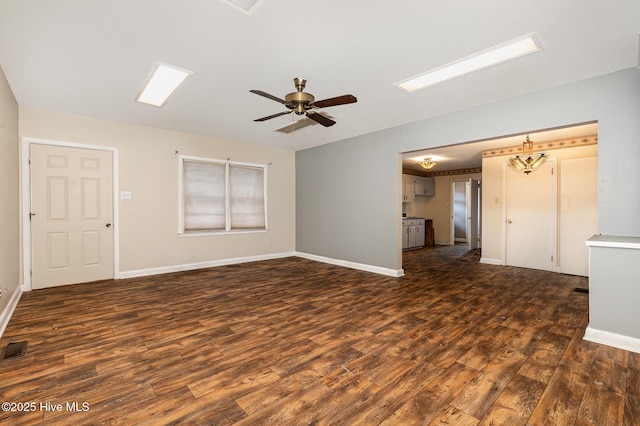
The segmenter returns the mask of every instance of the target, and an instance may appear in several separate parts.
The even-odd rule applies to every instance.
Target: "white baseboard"
[[[486,264],[502,266],[502,262],[501,259],[497,259],[487,258],[481,257],[479,263]]]
[[[120,272],[119,274],[119,278],[130,278],[169,273],[221,266],[250,262],[268,260],[296,256],[296,253],[292,252],[285,252],[283,253],[251,256],[245,257],[224,259],[186,264],[167,266]]]
[[[194,263],[144,269],[127,271],[123,271],[119,273],[119,278],[123,279],[184,271],[242,263],[275,259],[295,256],[311,260],[379,274],[394,277],[400,277],[404,275],[404,269],[397,270],[325,257],[316,255],[298,252],[286,252],[282,253],[235,258],[217,260]]]
[[[353,262],[344,260],[329,258],[308,253],[296,252],[296,256],[303,258],[320,262],[364,271],[394,277],[400,277],[404,275],[404,269],[398,269],[398,270]]]
[[[20,288],[17,288],[2,313],[0,313],[0,336],[1,338],[11,318],[13,313],[17,306],[21,296],[22,292]]]
[[[583,339],[592,342],[602,344],[637,353],[640,353],[640,339],[618,334],[591,328],[592,327],[587,327]]]

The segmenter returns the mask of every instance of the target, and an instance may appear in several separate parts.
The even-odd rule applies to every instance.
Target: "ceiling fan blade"
[[[285,111],[287,112],[283,112],[260,118],[254,120],[255,122],[259,122],[268,120],[274,118],[292,113],[294,111]]]
[[[334,125],[336,122],[318,113],[316,113],[312,111],[307,111],[306,115],[311,119],[324,126],[327,127]]]
[[[283,104],[287,103],[286,102],[286,101],[277,97],[267,93],[263,91],[257,90],[250,90],[250,92],[267,98]]]
[[[311,104],[314,107],[322,108],[327,107],[346,104],[353,103],[357,102],[357,98],[350,94],[346,94],[348,95],[344,95],[332,98],[317,101]]]

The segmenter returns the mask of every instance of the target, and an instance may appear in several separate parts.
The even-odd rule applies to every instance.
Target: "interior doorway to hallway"
[[[451,205],[451,236],[450,241],[454,244],[463,242],[467,244],[470,251],[481,247],[481,216],[482,212],[481,203],[481,184],[479,179],[473,179],[459,180],[451,182],[451,192],[452,196]]]

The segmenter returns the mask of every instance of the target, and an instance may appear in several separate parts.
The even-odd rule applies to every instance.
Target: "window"
[[[180,156],[180,216],[179,234],[190,233],[262,231],[267,230],[266,198],[267,178],[266,166],[246,163]]]

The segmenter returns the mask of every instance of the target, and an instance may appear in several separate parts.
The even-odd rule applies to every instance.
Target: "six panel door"
[[[30,153],[31,167],[31,228],[32,250],[32,288],[37,289],[61,285],[94,281],[113,278],[113,225],[112,152],[106,151],[46,145],[32,144]]]

